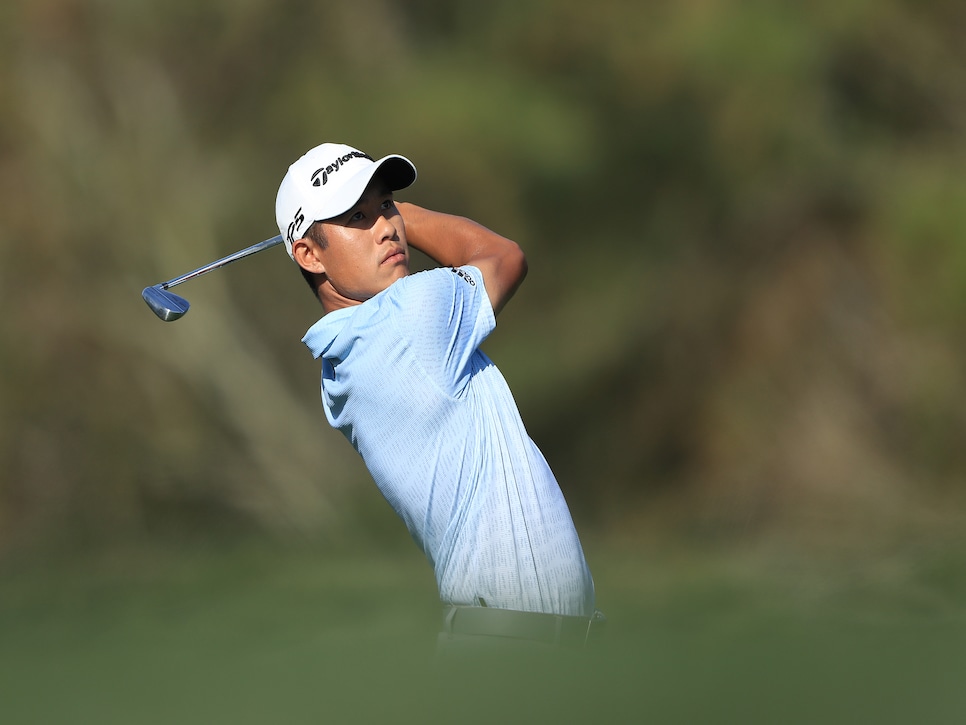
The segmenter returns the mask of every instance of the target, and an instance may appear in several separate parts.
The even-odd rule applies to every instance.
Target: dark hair
[[[304,236],[309,238],[313,241],[323,250],[327,248],[328,242],[322,224],[317,221],[312,223],[306,231]],[[299,264],[299,269],[303,277],[311,289],[314,295],[318,295],[318,275],[303,268]]]
[[[320,221],[315,221],[308,228],[304,236],[308,237],[318,244],[322,250],[327,249],[328,243],[323,226]]]

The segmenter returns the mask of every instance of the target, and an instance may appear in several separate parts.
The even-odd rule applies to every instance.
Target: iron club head
[[[163,321],[174,321],[186,314],[190,306],[187,300],[165,289],[160,285],[145,287],[142,293],[143,299],[155,314]]]

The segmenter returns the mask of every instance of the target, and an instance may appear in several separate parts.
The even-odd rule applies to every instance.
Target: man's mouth
[[[406,258],[404,251],[400,249],[391,252],[382,260],[381,264],[386,264],[393,265],[405,262]]]

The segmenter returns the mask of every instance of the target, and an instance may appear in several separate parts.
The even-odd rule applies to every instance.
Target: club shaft
[[[158,285],[163,289],[168,289],[213,270],[224,266],[238,260],[282,243],[283,239],[281,235],[276,236],[253,245],[185,274]]]

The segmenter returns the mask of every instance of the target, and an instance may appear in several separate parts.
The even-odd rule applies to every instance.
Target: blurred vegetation
[[[452,679],[431,662],[437,622],[431,571],[418,557],[367,547],[287,548],[260,539],[229,548],[192,541],[162,548],[149,544],[46,561],[42,570],[28,560],[6,570],[0,589],[0,715],[10,723],[350,723],[511,723],[600,721],[610,723],[872,723],[958,723],[966,706],[962,685],[962,618],[928,598],[937,578],[961,590],[966,583],[961,562],[933,560],[930,575],[911,588],[899,580],[848,586],[849,594],[828,595],[842,582],[823,581],[795,570],[763,578],[754,557],[715,554],[650,556],[647,578],[627,552],[604,557],[594,572],[599,586],[608,592],[608,636],[577,665],[562,657],[542,668],[510,667]]]
[[[531,433],[551,462],[573,507],[614,637],[601,657],[574,683],[553,683],[554,718],[687,722],[957,722],[963,707],[958,678],[966,587],[964,550],[966,247],[966,4],[949,0],[728,1],[418,0],[10,0],[0,5],[0,407],[0,717],[11,722],[293,722],[434,719],[423,708],[440,694],[422,668],[437,614],[431,573],[346,443],[327,426],[318,403],[318,367],[298,340],[321,312],[279,248],[179,288],[194,306],[177,325],[159,323],[139,298],[140,290],[275,234],[273,202],[287,164],[322,140],[345,141],[375,154],[405,153],[421,172],[407,199],[477,219],[524,244],[532,271],[486,347],[511,383]],[[435,719],[467,721],[467,702],[449,692],[460,716]],[[481,721],[513,697],[473,710]]]
[[[12,0],[0,8],[0,293],[7,311],[0,321],[0,551],[213,526],[322,538],[367,522],[379,502],[355,453],[326,425],[317,400],[317,367],[298,340],[320,313],[283,251],[275,250],[180,288],[195,306],[177,325],[161,325],[139,300],[139,290],[274,234],[273,195],[288,163],[322,139],[345,141],[377,154],[404,152],[421,170],[408,199],[475,218],[524,244],[532,271],[488,346],[512,384],[531,431],[555,468],[582,527],[700,538],[794,532],[810,541],[854,543],[954,530],[959,521],[966,464],[962,327],[966,319],[966,182],[961,172],[966,145],[966,6],[949,0],[640,3],[627,0],[391,1]]]

